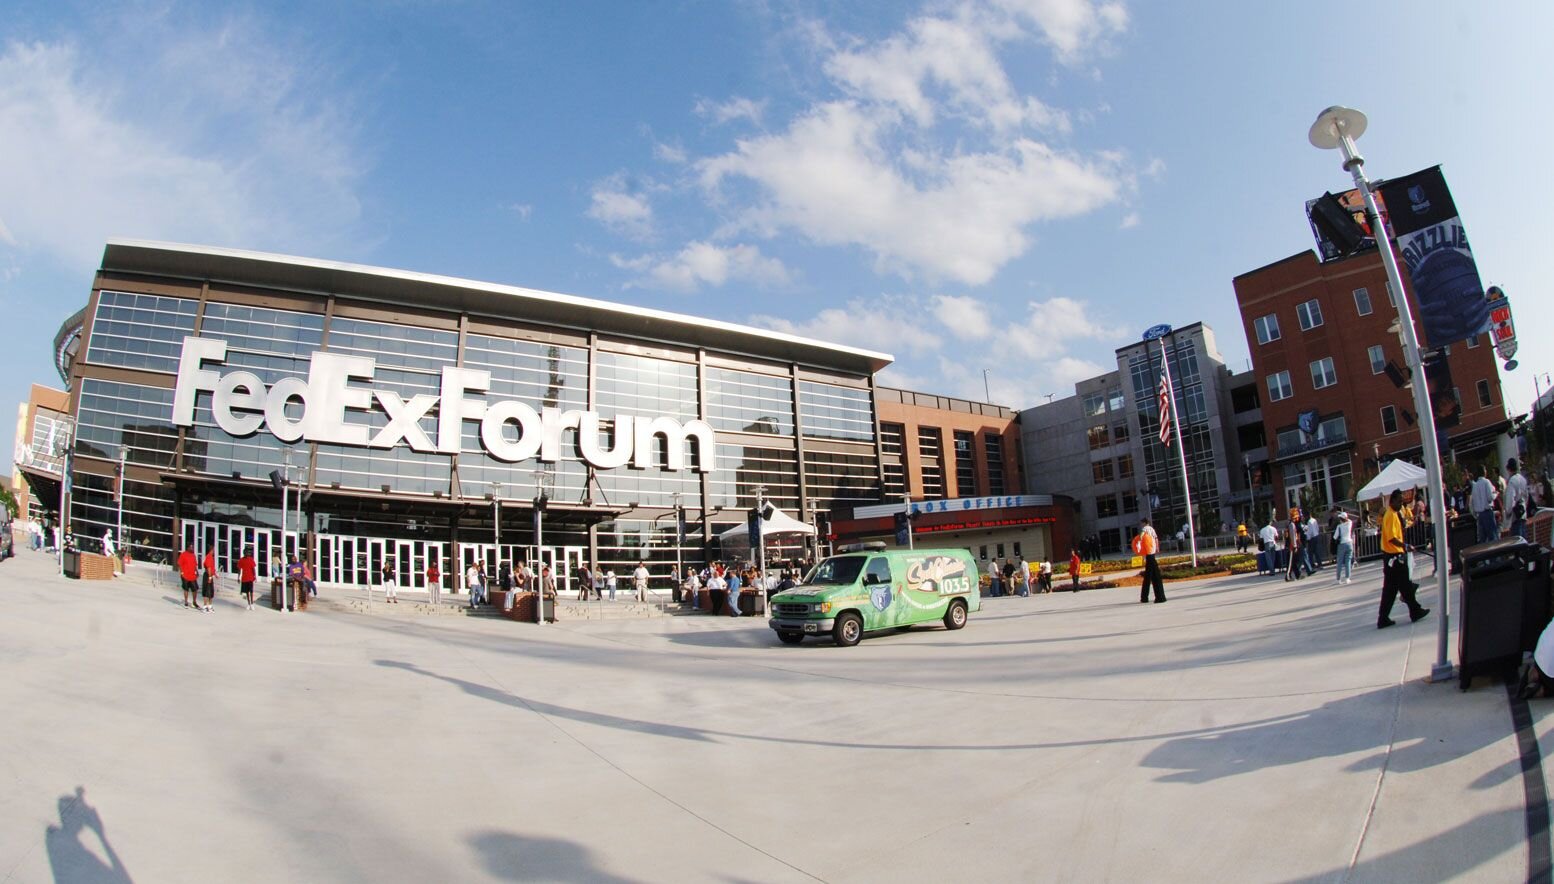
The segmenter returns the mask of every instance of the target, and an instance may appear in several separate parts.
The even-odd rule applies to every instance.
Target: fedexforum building
[[[427,563],[437,561],[448,586],[470,562],[545,561],[567,578],[583,561],[627,573],[644,558],[661,575],[677,561],[700,562],[716,534],[741,523],[758,498],[802,519],[881,502],[882,458],[873,374],[892,361],[888,355],[732,324],[504,285],[316,260],[177,244],[111,241],[87,304],[55,337],[57,366],[69,389],[76,427],[66,493],[69,533],[88,549],[110,528],[142,558],[170,555],[183,546],[214,550],[223,572],[250,546],[263,564],[273,554],[309,550],[322,583],[356,585],[375,581],[379,562],[394,559],[402,586],[423,587]],[[284,517],[272,473],[287,476],[291,513]]]

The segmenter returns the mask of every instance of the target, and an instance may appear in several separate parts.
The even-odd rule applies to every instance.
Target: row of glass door
[[[443,590],[467,591],[466,575],[471,564],[482,562],[488,580],[495,580],[501,562],[524,562],[536,573],[542,564],[550,567],[560,591],[576,590],[574,575],[585,559],[586,548],[576,546],[534,548],[526,545],[460,544],[458,568],[451,568],[447,542],[319,534],[313,565],[316,582],[326,586],[381,586],[381,568],[386,559],[393,559],[398,587],[410,590],[428,590],[428,565],[436,561]],[[182,547],[193,549],[202,561],[206,550],[215,551],[217,572],[236,578],[238,561],[245,549],[253,550],[259,578],[267,580],[271,575],[271,553],[279,553],[282,565],[301,550],[296,532],[287,532],[283,547],[279,530],[191,520],[182,521]]]

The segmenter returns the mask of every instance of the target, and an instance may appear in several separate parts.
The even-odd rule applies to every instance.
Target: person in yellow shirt
[[[1410,614],[1411,621],[1416,622],[1429,614],[1429,610],[1419,605],[1416,594],[1418,585],[1412,581],[1408,571],[1407,556],[1409,548],[1404,539],[1403,492],[1395,489],[1390,495],[1381,526],[1381,547],[1383,554],[1383,586],[1377,625],[1379,630],[1395,624],[1389,617],[1397,596],[1401,594]]]
[[[1238,554],[1246,552],[1250,542],[1249,532],[1244,520],[1236,526],[1236,546]]]

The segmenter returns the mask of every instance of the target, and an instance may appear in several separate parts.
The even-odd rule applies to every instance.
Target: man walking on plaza
[[[1394,625],[1389,614],[1397,597],[1400,593],[1415,623],[1429,614],[1429,609],[1421,607],[1416,598],[1417,585],[1411,580],[1407,560],[1408,546],[1404,543],[1401,511],[1403,507],[1403,492],[1395,489],[1390,496],[1381,527],[1381,547],[1384,557],[1382,594],[1377,624],[1378,630]],[[1478,479],[1486,482],[1480,466]]]
[[[1153,588],[1153,602],[1163,604],[1166,600],[1163,585],[1163,579],[1157,558],[1159,547],[1159,539],[1148,518],[1141,520],[1141,527],[1138,537],[1138,553],[1144,557],[1144,568],[1140,602],[1145,603],[1149,601],[1150,592]]]
[[[215,591],[216,575],[216,562],[213,550],[207,549],[203,561],[203,576],[201,590],[203,605],[201,609],[205,612],[213,612],[213,600]]]
[[[1530,498],[1527,480],[1519,471],[1519,463],[1514,457],[1507,461],[1506,469],[1507,473],[1503,509],[1506,522],[1506,534],[1514,534],[1527,540],[1526,515],[1530,505]]]
[[[1471,486],[1469,505],[1477,526],[1477,543],[1486,543],[1498,539],[1498,528],[1493,508],[1496,492],[1495,485],[1486,476],[1485,469],[1481,463],[1473,468],[1474,479]]]
[[[1353,526],[1347,511],[1339,510],[1334,535],[1336,546],[1336,555],[1335,582],[1346,585],[1350,583],[1353,557]]]
[[[256,579],[257,564],[251,547],[246,547],[238,563],[238,568],[240,584],[240,590],[246,604],[245,610],[254,610],[254,586]]]
[[[189,608],[198,603],[198,566],[195,554],[191,548],[185,546],[178,558],[178,567],[183,593],[184,608]]]
[[[645,561],[641,561],[633,573],[633,586],[636,597],[639,602],[645,602],[648,600],[647,593],[648,589],[649,573],[645,565]]]

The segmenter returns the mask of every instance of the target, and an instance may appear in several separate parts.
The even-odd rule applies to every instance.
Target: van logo
[[[890,586],[887,582],[886,584],[876,584],[870,591],[870,598],[871,602],[878,610],[883,612],[890,606],[892,599],[892,595]]]
[[[906,584],[908,589],[921,592],[935,592],[942,595],[969,592],[970,586],[964,561],[948,556],[930,556],[909,564],[906,575]]]

